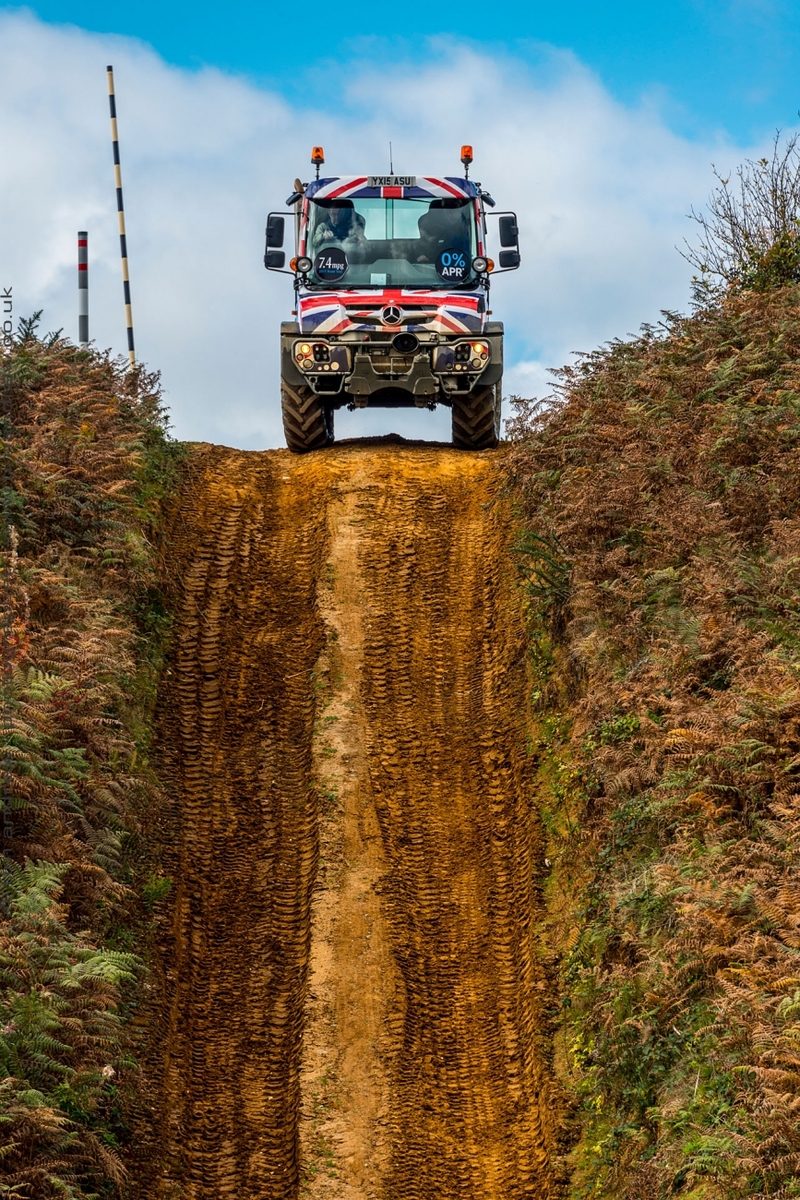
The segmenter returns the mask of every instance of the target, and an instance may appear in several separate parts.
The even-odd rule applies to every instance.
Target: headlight
[[[292,351],[295,363],[301,370],[317,374],[321,372],[336,371],[344,373],[349,371],[350,360],[347,348],[339,345],[331,345],[324,341],[302,342],[298,340],[293,345]]]
[[[485,257],[480,256],[473,258],[472,267],[476,274],[481,274],[487,271],[488,265],[488,261]]]
[[[296,261],[296,269],[300,274],[305,274],[312,270],[313,265],[312,260],[306,256],[301,256]]]

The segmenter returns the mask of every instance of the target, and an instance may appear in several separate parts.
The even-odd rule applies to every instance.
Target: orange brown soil
[[[253,454],[200,447],[172,527],[172,584],[177,599],[174,647],[161,698],[160,754],[171,797],[165,870],[175,880],[161,937],[160,1022],[150,1077],[161,1098],[159,1172],[147,1195],[195,1200],[287,1200],[301,1196],[348,1200],[544,1200],[559,1194],[553,1170],[558,1121],[556,1091],[541,1055],[543,980],[537,964],[541,846],[526,750],[526,642],[507,544],[511,524],[499,494],[501,455],[365,443],[298,458],[281,451]]]

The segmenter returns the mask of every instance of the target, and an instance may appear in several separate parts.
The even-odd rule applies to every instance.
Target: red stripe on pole
[[[84,263],[79,263],[78,266],[78,270],[81,271],[87,271],[88,269],[88,264]]]

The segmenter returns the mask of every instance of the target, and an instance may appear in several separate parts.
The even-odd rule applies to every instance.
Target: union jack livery
[[[322,199],[351,198],[404,199],[477,198],[479,193],[475,184],[467,179],[427,177],[380,177],[359,176],[322,179],[316,180],[307,185],[305,193],[308,198]]]
[[[319,177],[325,154],[319,146],[311,152],[317,178],[304,185],[298,180],[287,202],[294,229],[295,254],[286,271],[286,214],[272,213],[268,216],[265,267],[293,275],[296,319],[281,326],[281,391],[284,428],[289,448],[298,453],[323,447],[333,442],[333,413],[343,407],[451,407],[454,444],[467,450],[495,447],[499,438],[503,355],[503,325],[489,320],[490,276],[520,266],[516,214],[498,213],[498,271],[487,250],[487,208],[495,208],[493,197],[469,178],[471,146],[462,147],[463,177],[384,175]]]
[[[298,315],[300,332],[337,335],[347,331],[372,332],[384,326],[382,312],[388,306],[398,307],[400,314],[398,324],[408,331],[426,330],[442,334],[459,334],[482,333],[485,323],[485,295],[480,291],[457,294],[447,294],[410,290],[376,289],[371,291],[306,294],[298,296]]]

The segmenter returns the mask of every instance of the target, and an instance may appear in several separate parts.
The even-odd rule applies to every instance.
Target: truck
[[[452,409],[452,444],[468,451],[496,447],[500,433],[503,362],[503,324],[490,320],[489,293],[491,276],[520,267],[518,222],[514,212],[496,212],[493,197],[469,176],[473,148],[464,145],[461,152],[462,176],[365,175],[320,177],[325,151],[314,146],[311,158],[317,177],[305,185],[298,179],[283,212],[270,212],[267,218],[265,268],[293,276],[295,295],[294,320],[280,324],[281,400],[284,431],[289,450],[299,453],[320,449],[333,443],[335,411],[342,408],[401,407],[434,409],[439,403]],[[498,264],[487,254],[487,217],[497,218]],[[287,268],[285,245],[287,221],[293,227],[294,251]]]

